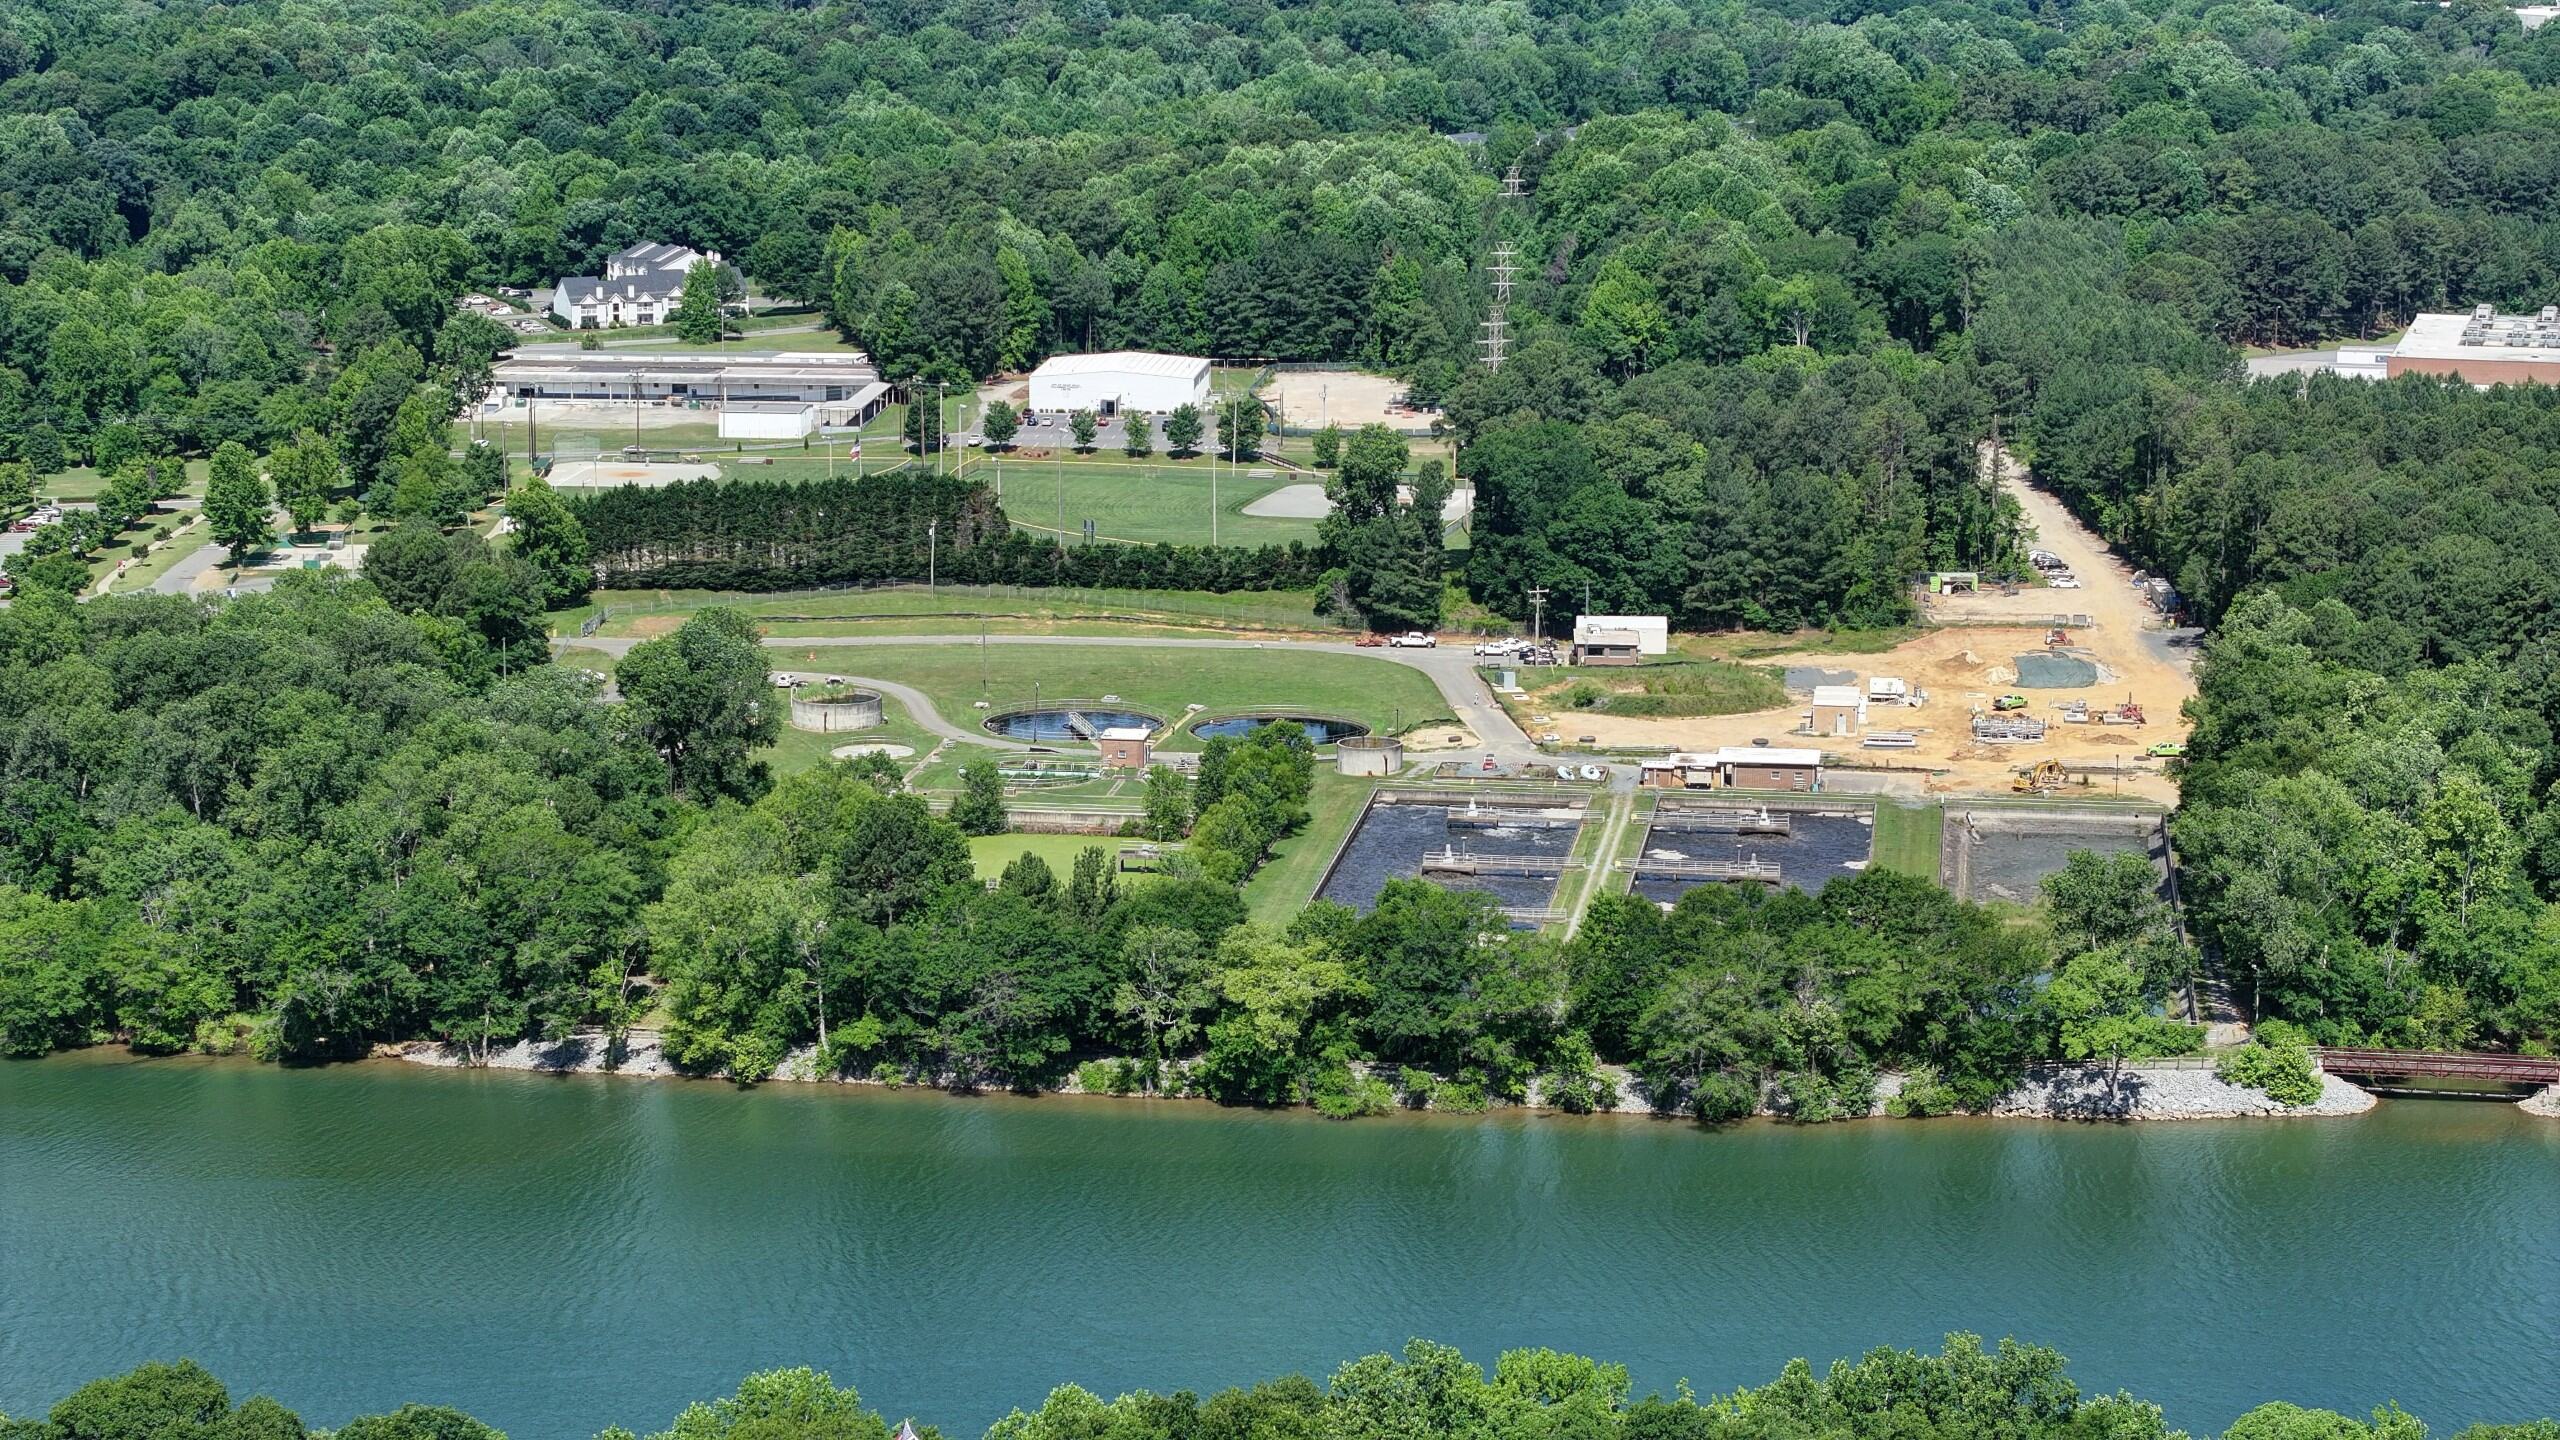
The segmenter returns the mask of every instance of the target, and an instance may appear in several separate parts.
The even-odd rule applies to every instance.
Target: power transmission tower
[[[1489,370],[1498,371],[1506,357],[1508,345],[1507,307],[1517,269],[1517,248],[1508,240],[1497,244],[1487,268],[1493,282],[1493,301],[1481,326],[1483,333],[1478,343],[1483,352],[1483,362]],[[1505,172],[1501,194],[1504,199],[1515,199],[1523,195],[1520,161],[1515,159]]]
[[[1489,369],[1498,371],[1507,353],[1507,307],[1517,269],[1515,246],[1506,241],[1497,245],[1487,271],[1493,276],[1494,300],[1482,324],[1484,333],[1479,342],[1484,352],[1483,361]]]

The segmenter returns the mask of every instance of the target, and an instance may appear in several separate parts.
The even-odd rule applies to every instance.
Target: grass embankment
[[[1875,807],[1871,859],[1874,866],[1938,882],[1940,878],[1941,844],[1944,807],[1938,804],[1908,805],[1880,800]]]
[[[1271,857],[1248,882],[1243,893],[1251,919],[1270,925],[1284,925],[1315,898],[1323,873],[1365,809],[1376,785],[1368,779],[1342,776],[1329,765],[1319,763],[1308,805],[1310,819],[1297,833],[1278,842]]]
[[[1571,712],[1663,718],[1697,718],[1775,709],[1788,703],[1780,672],[1773,667],[1703,659],[1662,661],[1631,667],[1571,667],[1525,672],[1522,678],[1536,686],[1527,702],[1537,712],[1561,715]]]
[[[775,665],[894,680],[921,689],[953,724],[973,724],[981,699],[997,710],[1118,695],[1118,705],[1152,714],[1173,729],[1160,740],[1161,748],[1194,749],[1200,744],[1182,729],[1188,704],[1202,704],[1209,715],[1277,706],[1350,719],[1382,732],[1445,719],[1448,711],[1434,684],[1421,673],[1397,663],[1358,655],[1282,650],[1016,645],[953,644],[775,648]]]
[[[599,634],[640,637],[665,632],[696,611],[716,605],[740,610],[776,636],[864,633],[977,634],[982,625],[991,633],[1136,634],[1167,630],[1338,634],[1316,620],[1309,597],[1298,591],[1214,593],[1178,591],[1001,587],[904,587],[755,596],[699,591],[606,591],[587,604],[549,617],[556,631],[570,634],[599,610],[610,612]]]
[[[1100,847],[1108,858],[1145,842],[1109,836],[1085,834],[1003,834],[970,838],[969,844],[977,874],[984,880],[998,879],[1006,866],[1023,854],[1038,855],[1063,884],[1072,874],[1078,857],[1085,849]],[[1126,878],[1140,878],[1136,873]]]

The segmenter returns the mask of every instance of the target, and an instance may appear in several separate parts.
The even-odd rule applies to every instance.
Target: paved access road
[[[1298,650],[1345,654],[1402,664],[1430,677],[1461,724],[1480,738],[1482,751],[1509,765],[1546,760],[1498,704],[1475,671],[1474,656],[1462,649],[1365,648],[1341,642],[1154,637],[1084,637],[990,634],[984,644],[1036,646]],[[973,646],[982,642],[978,635],[767,636],[765,646],[777,649],[931,645]],[[853,682],[878,687],[906,703],[925,728],[948,737],[988,744],[994,737],[961,729],[942,719],[917,691],[888,682],[847,675]],[[566,642],[619,657],[638,642],[633,638],[596,636]]]

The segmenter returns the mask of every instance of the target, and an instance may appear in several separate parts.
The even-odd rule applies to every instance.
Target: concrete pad
[[[1321,484],[1295,483],[1283,486],[1245,505],[1240,512],[1245,515],[1260,518],[1319,519],[1330,514],[1333,507]]]

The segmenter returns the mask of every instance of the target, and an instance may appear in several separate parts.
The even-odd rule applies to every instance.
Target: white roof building
[[[1033,412],[1056,413],[1084,409],[1102,413],[1133,411],[1162,414],[1184,404],[1205,405],[1209,392],[1210,363],[1204,358],[1145,352],[1120,352],[1052,356],[1029,376],[1029,407]]]
[[[1587,615],[1576,618],[1574,637],[1575,644],[1595,643],[1588,638],[1589,632],[1612,631],[1632,631],[1637,637],[1639,654],[1647,656],[1660,656],[1668,653],[1668,622],[1665,616],[1633,616]]]
[[[646,242],[629,246],[607,258],[604,275],[595,277],[564,277],[554,286],[551,311],[573,329],[593,329],[668,322],[681,299],[687,274],[696,263],[726,264],[717,251],[702,252],[680,245]],[[747,307],[741,302],[724,307],[732,313],[744,313]]]
[[[1824,752],[1815,749],[1745,746],[1727,746],[1715,752],[1714,763],[1721,765],[1747,765],[1789,767],[1821,767]]]

